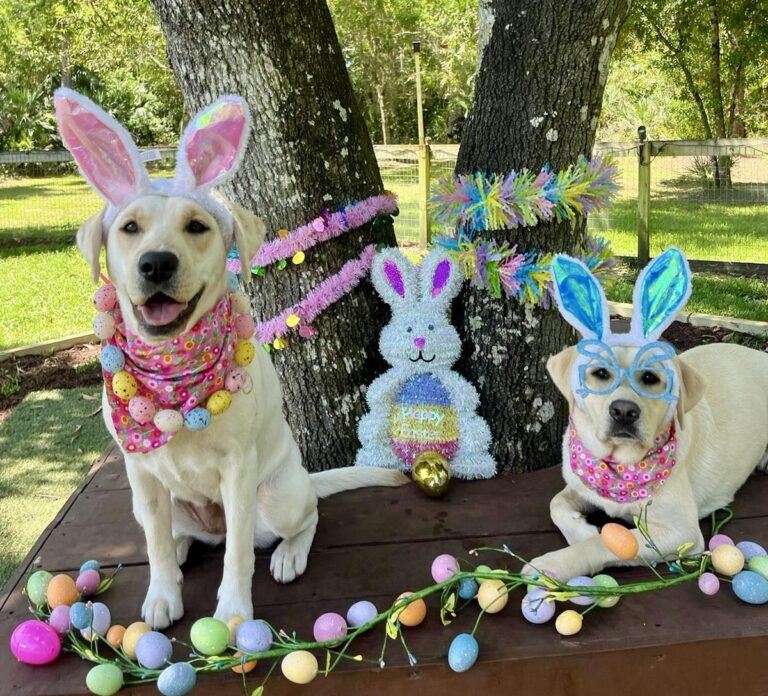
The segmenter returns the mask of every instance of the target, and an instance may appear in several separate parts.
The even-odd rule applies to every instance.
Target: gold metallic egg
[[[412,471],[413,480],[426,495],[436,498],[442,496],[447,490],[451,477],[450,466],[447,460],[440,454],[434,451],[425,451],[414,460]]]

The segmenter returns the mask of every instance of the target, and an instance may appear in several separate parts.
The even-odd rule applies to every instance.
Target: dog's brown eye
[[[611,378],[609,371],[605,368],[599,368],[592,372],[593,376],[602,381],[606,381]]]
[[[132,220],[124,224],[122,228],[122,231],[128,234],[136,234],[139,230],[138,224]]]
[[[659,384],[660,380],[658,376],[652,372],[646,370],[642,375],[641,379],[644,384],[649,386]]]
[[[200,234],[209,230],[208,226],[198,220],[191,220],[188,224],[186,228],[188,232],[195,234]]]

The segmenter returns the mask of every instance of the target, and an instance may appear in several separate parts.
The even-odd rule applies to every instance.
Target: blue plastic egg
[[[556,601],[546,601],[549,592],[544,588],[536,588],[526,594],[521,603],[521,612],[526,620],[534,624],[542,624],[547,622],[552,619],[556,611]]]
[[[459,581],[458,594],[461,599],[470,600],[476,597],[479,586],[477,582],[474,578],[463,578]]]
[[[95,601],[92,605],[93,616],[91,625],[81,630],[81,635],[88,640],[94,639],[93,632],[104,637],[109,630],[111,623],[111,614],[109,608],[103,603]]]
[[[172,643],[164,634],[154,631],[150,631],[145,633],[141,636],[136,644],[135,649],[137,659],[142,666],[149,669],[158,669],[164,665],[170,659],[172,652]]]
[[[732,588],[737,597],[746,603],[758,605],[765,604],[768,600],[768,580],[753,571],[745,570],[736,574],[732,580]]]
[[[258,653],[266,651],[271,647],[273,637],[271,629],[264,621],[258,620],[249,620],[244,622],[237,627],[235,640],[237,648],[244,653]]]
[[[228,288],[230,292],[234,293],[238,291],[239,287],[239,281],[237,275],[231,271],[227,271],[227,278]]]
[[[352,628],[356,628],[365,624],[372,620],[379,614],[374,604],[369,601],[363,600],[355,603],[349,608],[346,617],[348,625]]]
[[[570,579],[566,584],[571,587],[588,587],[595,586],[597,583],[592,578],[585,576],[577,576]],[[586,606],[594,603],[596,597],[587,595],[581,595],[570,599],[571,602],[578,605]]]
[[[185,662],[181,662],[170,665],[163,670],[158,679],[157,684],[158,689],[163,696],[184,696],[192,690],[196,684],[197,674],[194,668],[189,664]]]
[[[211,414],[206,408],[198,407],[188,412],[184,417],[184,424],[189,430],[196,431],[204,430],[210,424],[211,418]]]
[[[100,570],[100,565],[98,561],[94,560],[88,560],[81,565],[79,572],[81,574],[87,570],[96,570],[98,573]]]
[[[70,607],[69,614],[70,625],[77,629],[84,629],[90,627],[93,617],[93,611],[91,605],[80,602],[76,602]]]
[[[100,355],[100,360],[102,368],[106,371],[113,374],[121,370],[125,364],[125,357],[123,351],[116,346],[112,345],[107,345],[102,348]],[[99,571],[98,563],[94,569]],[[81,567],[81,573],[83,569],[86,564]],[[89,561],[85,563],[91,563]]]
[[[479,646],[475,638],[470,634],[464,633],[456,636],[451,643],[448,654],[448,660],[450,668],[456,672],[464,672],[470,669],[475,663],[478,657],[479,651]]]
[[[747,563],[752,557],[759,556],[768,556],[768,553],[764,547],[752,541],[741,541],[735,545],[741,550]]]

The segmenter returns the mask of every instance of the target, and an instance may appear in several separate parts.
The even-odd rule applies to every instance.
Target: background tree
[[[486,172],[504,173],[525,168],[536,170],[548,162],[556,171],[576,161],[578,156],[592,151],[611,54],[632,0],[544,0],[535,4],[522,0],[484,0],[481,6],[479,61],[474,107],[465,126],[456,169],[457,173]],[[492,428],[495,455],[504,468],[518,471],[552,466],[561,460],[561,439],[565,421],[565,404],[546,374],[546,358],[573,342],[574,334],[557,312],[493,298],[487,292],[466,286],[456,307],[466,349],[460,368],[480,390],[480,412]],[[483,236],[509,239],[523,251],[536,249],[573,252],[584,237],[584,218],[512,231],[499,230],[484,232]]]
[[[237,177],[224,192],[265,220],[271,238],[280,227],[293,228],[316,217],[321,210],[382,192],[382,185],[369,134],[353,98],[352,89],[330,14],[324,0],[284,0],[277,12],[271,3],[234,0],[153,0],[167,39],[169,60],[191,113],[224,93],[239,93],[250,103],[254,123],[252,139]],[[291,339],[289,348],[272,354],[284,388],[286,413],[309,468],[317,470],[352,464],[357,447],[356,424],[364,408],[363,389],[382,366],[377,347],[379,332],[387,313],[369,283],[363,283],[314,322],[320,334],[311,340]],[[271,266],[264,277],[257,278],[250,291],[256,318],[268,318],[301,299],[313,287],[372,242],[395,243],[391,224],[374,230],[362,229],[313,248],[301,266],[290,266],[282,272]]]

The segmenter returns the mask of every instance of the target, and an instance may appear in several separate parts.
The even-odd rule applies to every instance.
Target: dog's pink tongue
[[[155,302],[142,305],[138,307],[143,317],[147,324],[155,326],[164,326],[174,321],[187,306],[187,303],[180,303],[169,301],[165,302]]]

